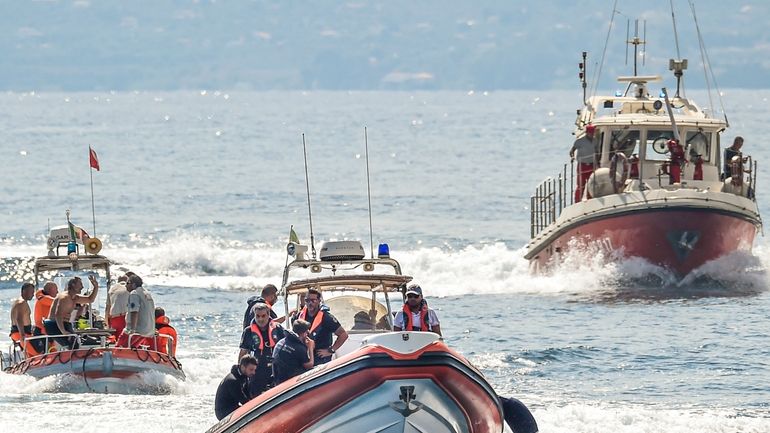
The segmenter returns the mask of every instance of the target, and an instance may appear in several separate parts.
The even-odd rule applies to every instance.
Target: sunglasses
[[[306,298],[305,301],[307,303],[313,302],[317,302],[320,300],[317,298]]]
[[[407,298],[419,298],[420,296],[421,295],[415,294],[407,294]]]

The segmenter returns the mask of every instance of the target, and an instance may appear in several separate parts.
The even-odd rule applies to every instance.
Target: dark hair
[[[257,366],[258,364],[257,359],[252,355],[247,354],[243,356],[242,356],[239,361],[239,366],[244,367],[248,365],[252,365]]]
[[[293,322],[292,329],[294,333],[298,334],[298,335],[308,331],[310,328],[310,323],[306,321],[301,319],[298,319]]]
[[[119,282],[123,282],[127,281],[129,277],[127,275],[123,275],[117,278],[118,283]]]
[[[75,283],[81,281],[80,277],[74,277],[67,281],[67,290],[69,291],[74,289],[74,287]]]
[[[161,307],[156,307],[155,310],[155,317],[156,319],[160,317],[165,316],[165,310]]]
[[[273,295],[277,293],[277,289],[275,285],[271,284],[267,284],[262,288],[261,293],[262,297]]]
[[[314,288],[309,288],[307,291],[307,292],[306,296],[312,294],[318,295],[319,299],[322,298],[322,295],[320,291]]]
[[[31,283],[23,283],[21,287],[21,293],[22,293],[26,290],[30,289],[35,289],[35,285]]]
[[[131,282],[134,287],[141,287],[143,283],[142,279],[137,275],[135,274],[131,274],[129,277],[130,282]]]

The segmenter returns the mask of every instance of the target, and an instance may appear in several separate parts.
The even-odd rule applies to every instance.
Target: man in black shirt
[[[215,398],[215,413],[218,420],[220,420],[231,413],[250,400],[248,388],[248,381],[255,373],[257,366],[257,362],[256,358],[250,355],[245,355],[240,358],[239,364],[232,366],[231,371],[222,381],[218,386]]]
[[[725,149],[724,154],[724,170],[723,179],[726,179],[732,176],[731,163],[733,156],[742,156],[741,150],[744,140],[742,136],[736,136],[732,146]]]
[[[341,326],[338,320],[326,309],[321,308],[322,297],[320,291],[312,288],[307,291],[305,298],[306,305],[303,309],[294,315],[295,319],[301,319],[307,321],[310,325],[309,336],[315,343],[315,366],[329,362],[334,354],[344,343],[348,338],[348,334]],[[337,336],[336,341],[332,342],[334,334]]]
[[[277,343],[273,351],[273,361],[272,368],[275,384],[277,385],[312,368],[314,364],[314,353],[315,344],[313,340],[308,337],[308,333],[310,324],[304,320],[298,319],[293,322],[292,331],[285,331],[285,337]]]
[[[272,284],[266,284],[261,291],[261,296],[252,296],[247,301],[247,308],[244,314],[243,324],[243,328],[249,327],[254,317],[253,306],[257,303],[262,303],[267,304],[270,309],[270,319],[277,319],[277,314],[271,309],[277,300],[277,288]],[[281,318],[277,323],[281,323],[285,320]]]
[[[284,338],[284,330],[280,325],[270,318],[270,307],[263,303],[257,303],[253,305],[254,317],[249,327],[244,328],[241,338],[239,358],[248,353],[254,356],[258,362],[256,373],[249,382],[249,390],[252,398],[256,397],[273,385],[272,368],[272,352],[277,342]]]

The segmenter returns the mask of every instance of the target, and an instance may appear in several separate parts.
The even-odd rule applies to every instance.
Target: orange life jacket
[[[42,330],[40,331],[45,334],[45,328],[43,324],[44,319],[48,318],[54,298],[50,296],[45,294],[42,289],[37,291],[35,295],[36,301],[34,308],[34,325]]]
[[[255,321],[252,321],[250,328],[253,334],[255,334],[259,339],[259,349],[260,353],[264,351],[265,346],[265,342],[263,338],[262,333]],[[273,331],[277,328],[278,324],[271,320],[268,325],[268,345],[267,347],[271,348],[275,347],[276,340],[275,342],[273,335]]]
[[[403,307],[404,321],[404,330],[409,331],[414,331],[414,326],[412,322],[412,312],[408,304],[405,303]],[[419,312],[420,316],[421,331],[429,331],[430,327],[428,321],[428,309],[427,305],[423,304]]]
[[[165,316],[161,316],[155,319],[155,326],[158,334],[164,334],[172,338],[172,352],[176,355],[177,339],[177,332],[169,323],[169,318]],[[163,335],[159,335],[157,338],[157,350],[160,352],[167,353],[168,349],[167,350],[169,338]]]
[[[319,327],[322,323],[324,315],[323,311],[319,309],[319,310],[314,319],[311,325],[309,332],[311,335],[315,330],[315,329]],[[304,320],[307,314],[307,308],[305,305],[301,311],[298,318]]]

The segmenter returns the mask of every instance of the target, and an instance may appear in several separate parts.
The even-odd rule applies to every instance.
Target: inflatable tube
[[[538,427],[535,419],[526,406],[520,401],[514,398],[499,397],[502,405],[505,421],[514,433],[538,433]]]

